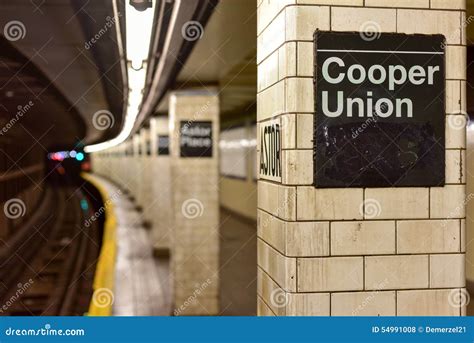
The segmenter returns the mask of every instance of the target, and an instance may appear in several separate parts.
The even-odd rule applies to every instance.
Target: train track
[[[0,315],[23,316],[33,315],[37,316],[44,315],[52,316],[59,315],[82,315],[87,311],[92,294],[92,285],[95,269],[95,264],[99,254],[100,246],[100,232],[97,222],[93,222],[86,228],[85,221],[92,215],[93,210],[82,191],[69,186],[63,186],[48,190],[45,201],[50,205],[50,209],[43,209],[42,215],[37,218],[35,224],[21,228],[26,232],[20,235],[0,253],[3,262],[0,268],[0,280],[4,289],[0,291]]]

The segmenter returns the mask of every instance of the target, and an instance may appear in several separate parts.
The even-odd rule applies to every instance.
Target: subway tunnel
[[[474,313],[469,296],[474,290],[473,157],[472,99],[474,78],[474,1],[448,0],[76,0],[3,0],[0,4],[0,296],[1,316],[464,316]]]

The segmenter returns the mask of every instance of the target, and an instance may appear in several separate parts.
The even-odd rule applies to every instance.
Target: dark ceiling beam
[[[97,33],[102,32],[99,41],[89,47],[100,74],[103,76],[100,81],[109,107],[108,109],[114,116],[116,125],[106,130],[103,130],[102,136],[98,141],[104,141],[113,138],[119,134],[124,122],[126,91],[126,83],[121,66],[121,61],[127,58],[119,50],[119,45],[117,41],[117,34],[115,22],[114,25],[104,30],[105,24],[113,18],[121,27],[123,46],[125,46],[125,10],[126,0],[117,0],[119,18],[114,17],[113,1],[107,0],[73,0],[72,4],[76,12],[82,29],[86,38],[94,37]],[[95,20],[92,20],[88,13],[95,13]],[[96,142],[88,142],[92,144]]]
[[[155,42],[158,36],[163,37],[163,32],[167,32],[164,40],[158,39],[162,44],[161,51],[152,51],[151,53],[156,55],[158,59],[153,66],[153,75],[148,86],[144,93],[146,95],[136,122],[134,128],[134,133],[144,124],[145,120],[151,116],[168,89],[172,87],[179,73],[183,67],[193,48],[197,40],[186,40],[182,33],[182,29],[185,24],[190,21],[198,21],[204,28],[218,1],[219,0],[172,0],[167,2],[173,5],[168,22],[165,20],[161,22],[162,27],[157,27],[153,36]],[[153,49],[158,48],[155,45]]]
[[[149,86],[151,85],[159,60],[163,52],[164,47],[174,5],[173,1],[158,1],[155,7],[155,15],[153,25],[156,30],[152,34],[150,46],[146,79],[146,93],[143,95],[147,96],[150,90]]]

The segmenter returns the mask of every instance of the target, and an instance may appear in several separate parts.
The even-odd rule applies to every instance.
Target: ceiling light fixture
[[[126,5],[126,49],[128,64],[127,72],[128,74],[128,101],[124,124],[122,129],[118,136],[108,141],[92,145],[86,146],[84,150],[89,153],[107,149],[117,145],[125,141],[129,136],[133,129],[134,124],[139,112],[143,97],[143,91],[145,87],[147,64],[153,24],[154,15],[154,11],[148,11],[140,12],[136,10],[136,6],[131,3],[137,3],[141,1],[136,0],[132,1]],[[156,0],[143,0],[142,2],[150,2],[152,7],[155,5]]]

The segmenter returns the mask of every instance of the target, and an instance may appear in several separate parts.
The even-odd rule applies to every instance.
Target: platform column
[[[466,199],[465,190],[465,128],[466,94],[465,1],[421,0],[318,0],[292,1],[266,0],[258,2],[257,53],[258,75],[257,112],[259,164],[266,149],[272,150],[270,165],[265,160],[260,171],[258,188],[258,315],[452,315],[463,315],[468,297],[465,290],[465,248],[464,236]],[[430,34],[443,34],[446,38],[446,136],[445,145],[446,167],[446,183],[444,187],[420,187],[376,188],[362,187],[338,188],[314,188],[313,173],[319,162],[313,160],[313,123],[315,111],[313,78],[314,32],[318,29],[324,31],[365,31],[370,25],[375,34],[387,32]]]
[[[170,254],[170,249],[172,242],[173,228],[171,188],[172,185],[169,146],[169,121],[167,116],[161,116],[150,119],[150,136],[153,160],[151,167],[152,172],[151,177],[153,198],[152,201],[153,236],[155,253],[159,256],[165,256]]]
[[[140,181],[138,186],[139,188],[139,199],[138,203],[142,209],[144,223],[147,227],[151,227],[151,218],[153,214],[153,206],[154,202],[152,190],[152,179],[153,175],[151,171],[152,160],[151,151],[150,130],[149,126],[140,129],[140,149],[142,153],[139,168]]]
[[[203,91],[188,91],[171,94],[169,107],[170,115],[171,189],[173,201],[172,206],[174,217],[174,242],[172,258],[172,269],[174,288],[174,315],[215,315],[219,313],[218,292],[219,275],[218,270],[219,243],[218,164],[219,106],[218,94]]]
[[[133,171],[134,165],[134,143],[133,139],[129,139],[124,143],[126,152],[124,160],[125,164],[121,167],[123,168],[122,172],[123,176],[122,183],[124,184],[125,190],[127,194],[132,194],[132,188],[133,184],[132,184],[131,180],[135,178]],[[127,183],[124,182],[127,181]]]
[[[133,154],[131,163],[130,174],[131,177],[129,182],[131,194],[134,200],[135,204],[139,204],[139,193],[140,173],[141,157],[140,136],[138,132],[133,136],[132,140]]]

